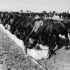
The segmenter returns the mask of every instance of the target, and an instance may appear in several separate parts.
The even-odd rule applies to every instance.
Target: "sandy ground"
[[[2,68],[3,65],[5,68],[4,70],[45,70],[39,67],[41,66],[39,66],[31,61],[30,59],[32,59],[30,57],[26,58],[25,57],[23,53],[22,48],[20,48],[17,44],[16,45],[14,41],[11,41],[13,40],[9,38],[7,34],[6,35],[0,27],[0,62],[4,61],[2,62],[4,63],[0,64],[0,68]],[[60,44],[59,48],[56,52],[56,55],[54,55],[49,59],[40,60],[38,61],[45,69],[46,70],[63,70],[61,69],[66,70],[70,70],[70,50],[65,50],[66,42],[66,40],[61,38],[60,39]],[[68,45],[69,47],[70,45],[70,40]]]

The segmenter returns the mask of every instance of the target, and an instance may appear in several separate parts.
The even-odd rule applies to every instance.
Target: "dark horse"
[[[55,35],[57,39],[56,44],[59,45],[59,34],[64,35],[65,35],[67,44],[69,40],[68,35],[68,31],[66,29],[65,25],[63,23],[59,22],[54,23],[54,20],[50,19],[47,19],[45,23],[45,30],[46,34],[49,34],[49,36],[53,37],[51,36]],[[66,48],[67,50],[68,48],[68,43]]]
[[[17,27],[16,25],[16,30],[18,30],[16,34],[14,35],[18,36],[19,35],[21,40],[23,40],[25,47],[25,51],[27,55],[27,48],[32,48],[33,47],[36,42],[34,39],[34,44],[33,43],[30,47],[29,40],[29,38],[32,37],[31,34],[31,32],[34,26],[35,22],[36,21],[32,21],[34,20],[30,17],[28,17],[24,20],[21,20],[20,23],[18,23]],[[32,33],[32,35],[33,35],[33,34]],[[32,47],[32,45],[33,45],[33,46]]]
[[[51,50],[51,46],[54,44],[59,45],[59,34],[64,35],[65,35],[67,44],[69,40],[68,36],[68,32],[64,24],[60,22],[56,22],[55,24],[54,20],[50,19],[47,19],[44,23],[44,25],[39,28],[35,35],[37,39],[41,36],[43,38],[45,39],[43,40],[48,39],[46,40],[50,42],[50,47],[49,47]],[[54,36],[56,37],[56,41],[54,42],[52,41]],[[67,50],[68,48],[68,44],[66,48]],[[46,36],[46,37],[45,38],[45,36]],[[40,39],[41,39],[41,38],[40,37]]]
[[[60,42],[59,44],[60,41],[59,40],[59,34],[64,35],[65,35],[67,44],[66,49],[68,49],[68,43],[69,39],[68,36],[68,32],[64,24],[60,22],[56,22],[55,24],[54,20],[50,19],[47,19],[44,23],[44,25],[39,28],[36,33],[35,36],[40,42],[42,44],[46,43],[45,44],[45,45],[49,44],[49,48],[50,52],[49,51],[51,57],[52,52],[54,55],[54,52],[55,54],[54,49],[57,44],[59,46]],[[58,48],[57,47],[57,49],[58,49]]]

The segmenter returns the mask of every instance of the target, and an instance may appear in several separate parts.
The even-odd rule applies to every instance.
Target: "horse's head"
[[[34,39],[30,38],[29,39],[29,43],[32,44],[34,43]]]
[[[10,25],[6,24],[5,27],[6,30],[10,30]]]
[[[36,43],[34,39],[30,38],[26,38],[28,39],[24,40],[24,45],[25,43],[26,47],[32,49],[34,46],[35,48],[35,43]]]

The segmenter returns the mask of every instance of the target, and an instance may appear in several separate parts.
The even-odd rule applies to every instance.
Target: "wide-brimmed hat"
[[[34,19],[37,20],[42,18],[38,16],[37,16],[36,15]]]

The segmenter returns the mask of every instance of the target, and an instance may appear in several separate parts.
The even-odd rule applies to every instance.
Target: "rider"
[[[35,20],[35,24],[32,30],[32,33],[34,31],[36,33],[38,29],[42,26],[43,26],[43,22],[42,18],[37,15],[34,19]]]

